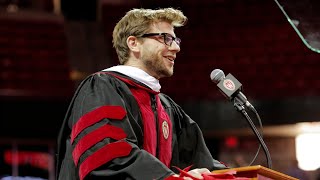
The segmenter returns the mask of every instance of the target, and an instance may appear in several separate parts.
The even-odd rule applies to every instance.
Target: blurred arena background
[[[112,45],[112,31],[115,24],[130,8],[146,8],[173,7],[181,9],[189,19],[188,24],[176,30],[176,34],[182,39],[181,51],[176,60],[174,77],[161,80],[162,92],[168,94],[183,107],[192,118],[199,123],[214,157],[221,160],[231,167],[245,166],[249,164],[258,148],[258,142],[246,121],[222,95],[210,78],[210,74],[213,69],[222,69],[226,74],[231,73],[242,83],[244,93],[257,110],[262,120],[264,138],[272,157],[273,169],[290,175],[291,168],[299,164],[298,169],[302,169],[302,159],[297,157],[297,137],[302,133],[319,133],[320,108],[320,55],[306,46],[273,0],[140,0],[122,1],[116,0],[0,0],[0,152],[0,176],[29,176],[52,180],[54,179],[54,159],[56,140],[59,128],[75,88],[82,79],[89,74],[117,64],[117,57]],[[316,180],[319,163],[304,170],[310,180]],[[266,166],[265,157],[262,150],[254,164]],[[319,141],[312,141],[309,150],[319,150]],[[314,161],[320,160],[320,154],[310,157]],[[305,152],[303,156],[307,157],[309,153]]]

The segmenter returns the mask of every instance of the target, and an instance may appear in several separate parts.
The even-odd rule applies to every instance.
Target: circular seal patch
[[[162,125],[162,129],[163,135],[165,139],[168,139],[169,135],[169,126],[167,122],[168,121],[163,121]]]
[[[234,91],[235,89],[235,85],[233,81],[229,79],[225,79],[223,82],[223,86],[227,89],[231,91]]]

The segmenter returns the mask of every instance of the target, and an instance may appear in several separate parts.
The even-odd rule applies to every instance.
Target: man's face
[[[180,50],[179,46],[174,40],[171,45],[172,46],[165,44],[164,40],[164,36],[158,35],[156,36],[150,36],[145,38],[141,46],[140,53],[140,60],[142,64],[142,68],[150,75],[158,79],[165,77],[169,77],[173,75],[174,63],[177,54]],[[174,29],[172,25],[166,22],[157,22],[159,23],[154,23],[151,27],[150,31],[147,33],[168,33],[168,36],[172,36],[175,37]]]

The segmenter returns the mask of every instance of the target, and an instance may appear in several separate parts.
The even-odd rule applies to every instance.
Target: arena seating
[[[61,18],[45,18],[23,17],[8,17],[0,17],[1,28],[0,29],[0,70],[1,68],[0,78],[1,82],[0,87],[0,92],[1,96],[30,96],[31,98],[36,97],[69,97],[72,92],[74,86],[69,76],[69,67],[63,21]]]

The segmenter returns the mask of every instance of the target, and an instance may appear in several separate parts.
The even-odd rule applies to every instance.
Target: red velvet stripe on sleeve
[[[130,153],[132,149],[131,145],[126,142],[115,142],[109,144],[98,150],[86,159],[84,160],[80,166],[79,171],[80,180],[83,180],[90,172],[113,159],[120,157],[128,156]]]
[[[125,117],[126,113],[126,112],[123,107],[119,106],[102,106],[88,113],[81,117],[77,123],[73,126],[71,134],[71,142],[72,144],[74,140],[81,131],[86,128],[98,122],[104,118],[108,118],[116,120],[121,120]]]
[[[103,126],[86,135],[82,138],[79,141],[75,147],[72,153],[73,159],[76,166],[77,166],[79,158],[84,152],[97,143],[106,138],[111,138],[117,140],[123,139],[126,138],[126,134],[123,129],[113,126],[107,124]]]

